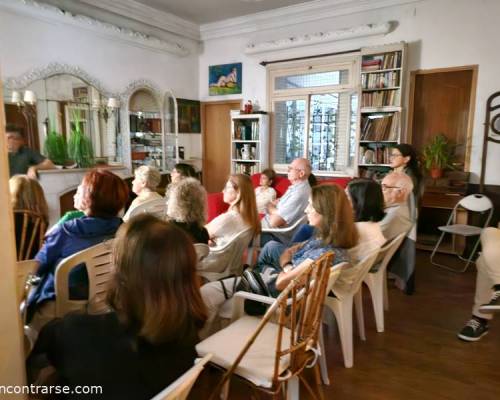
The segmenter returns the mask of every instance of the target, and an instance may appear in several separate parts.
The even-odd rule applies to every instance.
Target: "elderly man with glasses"
[[[262,220],[262,229],[277,228],[284,228],[292,225],[304,216],[304,211],[307,206],[309,197],[311,193],[311,188],[308,182],[308,179],[311,173],[311,166],[309,161],[303,158],[294,159],[288,168],[288,178],[291,184],[283,196],[274,204],[268,205],[267,211],[265,216]],[[286,244],[292,236],[293,232],[287,233],[275,234],[263,233],[261,236],[261,246],[270,240],[277,240]]]
[[[409,231],[414,222],[411,217],[408,205],[408,196],[412,193],[413,185],[411,178],[407,174],[400,172],[392,172],[385,176],[382,182],[382,189],[384,197],[386,215],[380,222],[382,232],[387,240],[391,240],[401,233]]]

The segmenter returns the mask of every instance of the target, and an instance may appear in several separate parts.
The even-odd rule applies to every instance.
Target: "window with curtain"
[[[272,135],[274,167],[278,172],[285,172],[287,166],[294,158],[304,157],[310,160],[314,173],[321,175],[352,174],[356,148],[355,144],[358,121],[358,93],[356,88],[357,80],[357,56],[337,58],[316,59],[305,62],[287,64],[283,63],[271,65],[268,70],[268,84],[270,88],[271,107],[273,112]]]

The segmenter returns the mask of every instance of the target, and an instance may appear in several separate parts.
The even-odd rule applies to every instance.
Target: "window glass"
[[[294,158],[303,157],[304,151],[304,139],[306,135],[305,128],[305,120],[306,100],[285,100],[274,102],[274,119],[273,132],[275,139],[275,163],[280,164],[289,164]]]
[[[349,74],[349,70],[335,70],[337,71],[318,72],[314,73],[300,74],[284,76],[279,76],[275,78],[275,90],[297,89],[302,88],[307,88],[327,86],[344,85],[348,83]]]

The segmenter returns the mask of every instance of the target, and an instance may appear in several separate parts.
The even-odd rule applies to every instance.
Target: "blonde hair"
[[[15,175],[9,179],[9,186],[12,206],[14,210],[28,210],[40,214],[48,223],[48,207],[43,190],[38,181],[25,175]]]
[[[205,224],[206,212],[206,191],[199,181],[197,179],[189,177],[182,180],[169,186],[168,196],[167,215],[168,218],[177,222],[196,223],[199,227],[203,227]]]
[[[141,166],[136,169],[134,173],[136,178],[140,180],[149,189],[154,191],[161,182],[161,175],[159,171],[155,167],[147,166]]]
[[[238,198],[232,206],[235,209],[239,212],[244,222],[250,227],[251,227],[255,235],[259,233],[261,226],[256,204],[255,192],[253,188],[251,179],[248,175],[240,174],[233,174],[229,176],[229,181],[238,194]]]

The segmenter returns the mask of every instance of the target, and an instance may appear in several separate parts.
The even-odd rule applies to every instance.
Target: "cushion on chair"
[[[447,233],[456,234],[464,236],[476,236],[481,234],[482,229],[483,228],[474,226],[468,225],[459,224],[456,224],[452,225],[442,226],[438,227],[439,230]]]
[[[219,215],[223,213],[228,209],[229,205],[223,202],[223,192],[218,192],[216,193],[207,193],[207,223]]]
[[[256,329],[260,321],[259,317],[244,316],[223,329],[196,345],[197,352],[202,357],[210,353],[213,354],[212,362],[227,369],[229,369],[246,343],[248,339]],[[278,325],[271,322],[267,323],[245,355],[238,366],[235,371],[236,374],[250,381],[255,385],[268,388],[272,387],[272,377],[273,379],[277,336],[278,332]],[[289,365],[289,356],[281,357],[279,373],[283,373]],[[289,344],[290,332],[285,327],[283,335],[282,348],[288,348]]]

